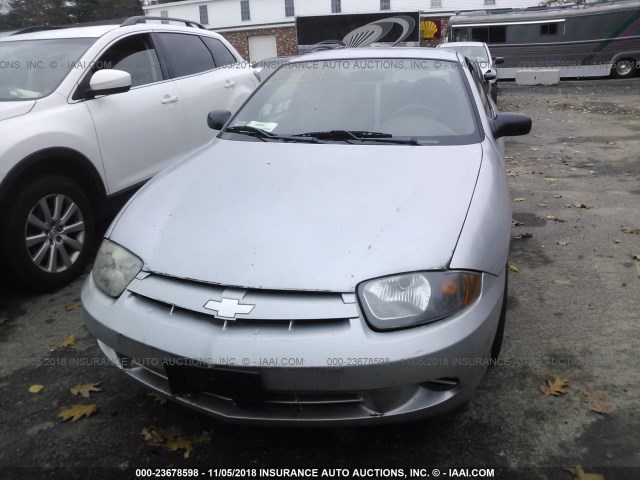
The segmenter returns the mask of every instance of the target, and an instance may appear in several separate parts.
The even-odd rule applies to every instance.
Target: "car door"
[[[96,63],[96,69],[108,68],[122,70],[131,74],[132,84],[129,92],[104,96],[85,101],[94,123],[100,147],[109,193],[114,193],[145,181],[173,162],[185,155],[185,123],[183,102],[176,86],[163,71],[157,52],[149,34],[134,34],[117,41],[104,52]]]
[[[187,150],[193,150],[212,140],[217,133],[208,128],[206,120],[209,112],[213,110],[224,110],[235,111],[254,89],[257,84],[257,79],[249,69],[241,65],[229,65],[230,62],[237,63],[236,59],[219,40],[211,37],[185,33],[158,33],[154,35],[162,46],[167,65],[180,93],[185,109]],[[216,41],[228,52],[226,57],[218,56],[218,65],[214,59],[214,55],[208,45]],[[252,83],[246,79],[252,77]],[[189,56],[183,53],[189,51]]]

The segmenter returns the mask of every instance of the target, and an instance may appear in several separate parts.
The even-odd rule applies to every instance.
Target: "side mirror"
[[[499,113],[491,122],[493,135],[495,139],[507,136],[518,136],[530,133],[532,124],[531,118],[525,115],[516,113]]]
[[[497,65],[502,65],[504,62],[504,58],[502,57],[495,57],[494,60],[494,64]]]
[[[496,79],[497,77],[496,73],[492,70],[490,68],[483,76],[483,77],[486,81],[490,81]]]
[[[231,112],[223,110],[216,110],[210,112],[207,117],[207,123],[208,127],[214,130],[221,130],[230,118],[231,116]]]
[[[89,83],[89,88],[85,93],[86,98],[93,98],[99,95],[107,95],[127,92],[131,87],[131,76],[128,72],[112,69],[106,69],[102,70],[98,70],[93,74]]]

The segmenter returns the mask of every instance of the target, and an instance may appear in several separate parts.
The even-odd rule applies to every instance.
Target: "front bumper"
[[[85,322],[107,357],[124,372],[153,390],[181,404],[222,419],[269,424],[365,424],[403,421],[442,413],[467,400],[480,382],[489,363],[488,356],[498,324],[504,289],[504,271],[500,277],[484,274],[482,293],[477,302],[462,312],[429,325],[394,332],[374,332],[367,326],[353,295],[344,295],[347,317],[339,320],[305,322],[241,321],[221,324],[214,321],[213,317],[173,308],[127,290],[118,300],[108,297],[97,288],[90,275],[83,287],[82,296]],[[204,393],[194,396],[172,395],[164,366],[165,362],[176,363],[181,359],[191,359],[203,364],[259,373],[265,395],[259,404],[246,405],[220,394]]]

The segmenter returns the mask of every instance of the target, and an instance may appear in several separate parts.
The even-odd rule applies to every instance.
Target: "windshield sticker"
[[[278,123],[274,122],[266,122],[250,121],[246,123],[246,126],[248,126],[260,129],[264,131],[270,132],[272,131],[277,127]]]

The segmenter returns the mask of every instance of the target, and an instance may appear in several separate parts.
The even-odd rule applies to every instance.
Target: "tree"
[[[140,0],[75,0],[73,7],[73,14],[76,22],[89,22],[112,19],[127,17],[137,15],[143,15]]]
[[[11,29],[42,25],[63,25],[71,23],[79,23],[115,19],[143,14],[140,0],[0,0],[8,3],[9,8],[7,13],[0,16],[0,29]]]
[[[71,23],[73,19],[70,6],[65,0],[10,0],[10,14],[13,15],[20,27],[39,25],[61,25]]]
[[[21,20],[15,15],[11,11],[0,15],[0,31],[5,30],[14,30],[22,27]]]

